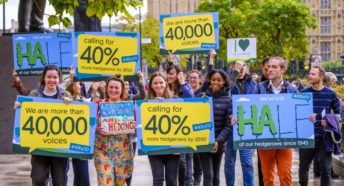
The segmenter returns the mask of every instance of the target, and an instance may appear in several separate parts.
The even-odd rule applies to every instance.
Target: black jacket
[[[219,147],[224,147],[224,145],[223,145],[232,134],[232,130],[231,121],[229,117],[232,113],[232,100],[229,94],[229,89],[225,89],[223,88],[220,92],[214,93],[210,90],[212,89],[210,87],[205,93],[208,97],[212,97],[213,103],[214,124],[215,130],[215,140],[219,143]]]

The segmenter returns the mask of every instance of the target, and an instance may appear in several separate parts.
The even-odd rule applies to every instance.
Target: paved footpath
[[[31,168],[30,161],[30,155],[0,155],[0,186],[20,186],[31,185],[30,172]],[[132,186],[148,186],[152,185],[152,179],[150,167],[147,156],[136,156],[134,163],[134,173],[132,182]],[[293,185],[298,185],[298,166],[299,162],[298,159],[298,152],[294,150],[293,158],[292,177],[293,181]],[[89,163],[91,186],[97,186],[96,173],[92,159]],[[236,166],[236,185],[242,185],[242,176],[240,162],[238,157],[238,160]],[[344,181],[343,177],[332,181],[332,186],[343,186]],[[310,172],[310,181],[309,185],[320,185],[320,180],[312,178],[314,173]],[[224,161],[222,161],[221,172],[221,186],[225,186],[225,180],[223,166]],[[72,186],[73,180],[73,174],[71,169],[68,173],[69,180],[68,181],[68,186]],[[254,160],[254,170],[258,170],[257,169],[256,164],[256,154],[253,160]],[[257,172],[255,171],[255,177],[256,185],[258,185]],[[276,175],[276,185],[279,185],[278,181],[278,177]]]

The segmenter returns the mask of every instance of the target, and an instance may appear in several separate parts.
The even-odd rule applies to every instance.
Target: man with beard
[[[314,124],[315,148],[305,149],[300,149],[299,152],[300,156],[299,157],[300,161],[299,170],[299,182],[301,186],[306,186],[308,183],[308,174],[310,166],[314,156],[317,155],[319,164],[321,180],[321,186],[331,186],[331,171],[332,153],[327,151],[322,136],[324,126],[326,126],[326,122],[323,118],[325,114],[330,114],[332,109],[333,113],[339,116],[340,112],[340,106],[338,98],[336,93],[332,90],[328,88],[323,85],[323,81],[325,74],[325,70],[320,66],[313,66],[310,71],[308,81],[311,86],[301,91],[303,93],[309,92],[313,93],[313,110],[314,114],[310,118]]]

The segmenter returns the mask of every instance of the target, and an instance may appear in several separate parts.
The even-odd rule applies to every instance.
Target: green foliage
[[[159,24],[158,20],[151,17],[145,17],[144,20],[141,25],[142,38],[151,38],[151,44],[142,44],[142,58],[147,60],[148,66],[153,68],[157,68],[159,66],[163,56],[160,55],[159,38]],[[115,22],[119,23],[114,26],[117,30],[119,30],[123,32],[139,32],[139,23],[138,16],[137,16],[133,18],[122,16],[120,18],[115,21]]]
[[[310,17],[310,9],[299,0],[264,0],[260,2],[256,0],[214,0],[210,2],[207,0],[202,0],[197,11],[202,12],[219,12],[220,36],[220,51],[219,55],[222,59],[226,59],[227,54],[226,39],[230,38],[257,37],[257,56],[259,62],[266,56],[282,56],[287,58],[288,60],[293,58],[304,59],[308,52],[308,41],[305,32],[307,27],[312,28],[317,28],[315,17]]]
[[[326,61],[322,63],[322,67],[327,71],[332,71],[330,70],[339,71],[342,69],[342,63],[339,61]]]
[[[0,5],[6,3],[4,2],[8,2],[8,0],[0,0]]]
[[[86,12],[87,16],[91,17],[92,16],[97,16],[101,20],[106,14],[109,16],[115,15],[116,17],[119,13],[123,13],[130,18],[131,16],[127,10],[128,7],[136,7],[144,4],[138,0],[88,0],[88,6]],[[56,15],[50,15],[48,19],[49,23],[49,27],[57,24],[62,23],[64,27],[69,27],[72,23],[69,18],[62,16],[65,14],[73,15],[74,7],[77,7],[79,4],[78,0],[49,0],[49,2],[54,8],[56,12]]]

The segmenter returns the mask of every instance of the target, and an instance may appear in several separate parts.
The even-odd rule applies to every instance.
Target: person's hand
[[[65,103],[65,104],[69,104],[71,100],[70,98],[66,97],[62,97],[62,98]]]
[[[105,92],[106,82],[105,81],[101,81],[99,85],[100,89],[101,92]]]
[[[216,56],[217,55],[216,50],[212,49],[211,48],[209,52],[210,58],[210,59],[214,59]]]
[[[92,82],[91,89],[92,87],[92,94],[95,95],[97,93],[98,87],[100,83],[101,82]]]
[[[231,123],[232,127],[236,122],[237,124],[237,118],[233,117],[233,115],[230,115],[229,118],[231,119]]]
[[[216,51],[213,49],[212,48],[209,52],[209,65],[213,65],[214,64],[214,60],[216,56]]]
[[[218,150],[219,145],[217,141],[215,141],[215,145],[213,149],[214,150],[210,152],[212,153],[216,153]]]
[[[15,80],[17,82],[20,80],[18,75],[15,69],[13,69],[12,74],[12,76]]]
[[[180,155],[180,153],[173,153],[173,155]]]
[[[169,50],[168,52],[168,62],[172,63],[173,61],[173,56]]]
[[[143,78],[143,75],[141,71],[139,71],[137,75],[139,78],[139,82],[141,82]]]
[[[244,64],[242,64],[244,63],[240,61],[236,61],[234,67],[234,69],[238,71],[239,72],[240,72]]]
[[[316,123],[316,118],[317,114],[313,113],[309,118],[313,123]]]
[[[182,85],[185,83],[185,77],[183,72],[179,72],[177,76],[178,80],[181,86]]]
[[[17,101],[16,102],[15,100],[13,109],[17,109],[16,108],[21,106],[21,103]]]
[[[96,125],[96,134],[101,135],[105,135],[105,130],[102,126],[98,125]]]
[[[323,119],[321,120],[321,124],[323,127],[327,126],[327,123],[325,119]]]
[[[69,79],[72,80],[73,80],[73,79],[75,75],[75,70],[73,69],[74,65],[74,64],[70,67],[69,74]]]

